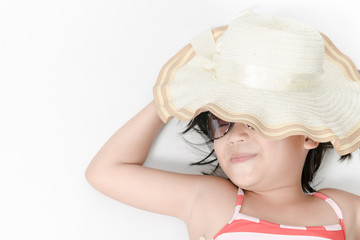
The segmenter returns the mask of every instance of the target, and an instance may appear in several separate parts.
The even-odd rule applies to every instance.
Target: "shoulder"
[[[199,190],[199,195],[198,199],[204,204],[205,199],[207,200],[206,202],[211,205],[213,204],[216,205],[220,202],[223,202],[228,203],[231,207],[235,206],[234,198],[236,200],[238,189],[238,187],[233,184],[230,180],[220,177],[213,176],[209,176],[203,184],[203,185],[200,192]]]
[[[217,204],[227,204],[234,208],[236,201],[238,187],[234,185],[231,181],[221,177],[211,176],[206,176],[199,191],[197,199],[198,205],[199,206],[214,207],[219,205]]]
[[[199,189],[200,189],[193,205],[192,215],[190,221],[186,223],[187,225],[190,236],[195,236],[192,238],[197,239],[202,236],[212,237],[230,220],[234,212],[235,208],[238,189],[232,182],[222,177],[210,176],[203,176],[203,180]]]
[[[337,203],[341,210],[344,218],[344,223],[347,235],[360,236],[360,196],[338,189],[327,188],[317,191],[324,194],[331,198],[331,199]]]
[[[334,200],[339,206],[342,210],[351,210],[351,212],[355,212],[354,210],[360,211],[360,196],[353,194],[349,192],[337,189],[329,188],[325,188],[327,189],[322,189],[317,192],[319,192],[324,194],[328,196]]]

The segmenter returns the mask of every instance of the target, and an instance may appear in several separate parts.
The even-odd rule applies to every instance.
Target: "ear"
[[[306,149],[310,149],[308,150],[318,147],[319,144],[320,143],[315,141],[309,137],[305,136],[304,147]]]

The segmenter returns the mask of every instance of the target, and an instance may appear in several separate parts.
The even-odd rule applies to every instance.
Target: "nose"
[[[244,141],[248,139],[249,138],[249,134],[248,132],[249,128],[243,123],[234,123],[233,127],[232,127],[231,131],[228,132],[228,142],[231,144]]]

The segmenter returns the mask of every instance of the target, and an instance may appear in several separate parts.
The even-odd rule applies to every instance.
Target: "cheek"
[[[264,151],[264,152],[268,153],[272,155],[278,155],[280,154],[286,156],[297,154],[299,153],[299,151],[303,145],[302,140],[300,136],[292,136],[287,138],[278,140],[269,141],[263,140],[259,141]]]
[[[301,139],[299,139],[294,137],[289,139],[270,142],[263,144],[263,149],[264,159],[267,159],[277,166],[279,171],[284,170],[297,169],[298,167],[302,168],[303,162],[299,161],[299,156],[303,156],[303,151],[301,143]]]
[[[218,142],[218,140],[215,140],[213,145],[215,153],[218,159],[219,159],[219,156],[221,156],[221,148]]]
[[[214,141],[214,150],[219,163],[220,163],[221,166],[223,164],[223,160],[225,157],[226,152],[225,149],[224,144],[222,140],[223,139],[219,139],[219,140]]]

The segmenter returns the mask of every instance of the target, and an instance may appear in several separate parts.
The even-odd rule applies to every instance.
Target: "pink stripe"
[[[240,205],[241,207],[243,200],[244,196],[242,195],[238,195],[236,205],[239,206]]]

